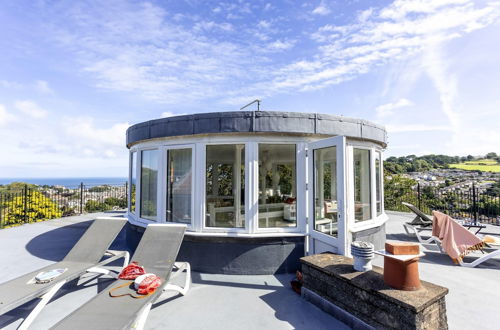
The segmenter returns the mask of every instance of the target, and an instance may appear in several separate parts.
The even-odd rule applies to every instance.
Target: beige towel
[[[458,263],[466,255],[471,251],[481,249],[484,245],[481,239],[472,233],[453,219],[447,215],[437,211],[433,211],[433,224],[432,235],[438,237],[441,241],[443,250],[450,256],[455,263]]]

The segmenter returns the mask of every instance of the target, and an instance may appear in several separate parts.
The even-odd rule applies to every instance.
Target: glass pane
[[[176,149],[168,150],[167,157],[167,194],[166,221],[191,224],[191,207],[192,185],[192,148],[187,149]]]
[[[140,214],[141,218],[157,221],[157,192],[158,156],[158,150],[146,150],[141,152],[141,187]]]
[[[245,228],[245,189],[244,185],[245,179],[245,149],[243,144],[239,145],[208,145],[206,151],[206,227]]]
[[[381,186],[382,182],[381,177],[381,152],[376,152],[375,166],[376,180],[376,208],[377,216],[381,214],[382,213],[381,192]]]
[[[259,144],[259,228],[280,227],[296,227],[296,156],[296,149],[295,145],[273,144]]]
[[[364,149],[358,149],[354,148],[353,155],[354,153],[354,190],[355,212],[355,221],[363,221],[371,218],[371,201],[370,168],[370,150]]]
[[[336,146],[314,150],[314,228],[315,230],[334,237],[338,237],[338,219],[337,215],[338,211],[337,196],[337,169]]]
[[[129,193],[130,207],[129,209],[131,213],[135,213],[136,205],[136,183],[137,179],[136,175],[137,163],[137,152],[132,152],[130,162],[131,162],[130,169],[131,171],[130,176],[131,180],[129,189],[130,189]]]

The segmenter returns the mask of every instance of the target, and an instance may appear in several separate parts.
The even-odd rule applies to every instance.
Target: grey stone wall
[[[392,289],[383,283],[383,270],[377,266],[371,271],[362,273],[354,271],[352,267],[352,259],[334,254],[321,254],[301,258],[304,288],[313,292],[361,322],[351,322],[351,326],[357,324],[356,328],[364,328],[368,325],[377,329],[448,329],[447,323],[445,299],[448,289],[422,280],[422,289],[415,291],[404,291]],[[331,308],[325,309],[326,303],[315,303],[326,311],[336,311]],[[335,312],[343,318],[346,319],[345,315]],[[319,299],[308,299],[313,303]]]

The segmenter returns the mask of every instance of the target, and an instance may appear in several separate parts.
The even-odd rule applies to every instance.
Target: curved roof
[[[203,134],[232,133],[285,133],[339,135],[356,138],[371,140],[386,145],[387,141],[387,135],[384,127],[365,120],[317,113],[308,113],[265,111],[240,111],[236,112],[222,112],[204,113],[171,117],[152,120],[134,125],[127,129],[127,148],[137,142],[157,138]]]

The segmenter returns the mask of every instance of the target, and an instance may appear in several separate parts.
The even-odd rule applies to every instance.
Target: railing
[[[46,187],[29,188],[26,184],[22,190],[12,193],[0,193],[0,228],[21,224],[80,214],[87,212],[99,212],[120,209],[126,209],[127,205],[127,183],[120,185],[112,185],[106,184],[97,186],[87,187],[82,182],[79,186],[71,188],[61,187]]]
[[[475,222],[489,223],[496,225],[500,225],[500,196],[492,196],[485,193],[474,185],[468,189],[462,189],[458,191],[428,186],[422,187],[418,183],[413,189],[399,190],[386,189],[384,199],[385,210],[409,212],[409,209],[400,203],[407,202],[413,204],[427,214],[431,214],[432,210],[438,210],[444,212],[453,217],[459,219],[469,219]]]

